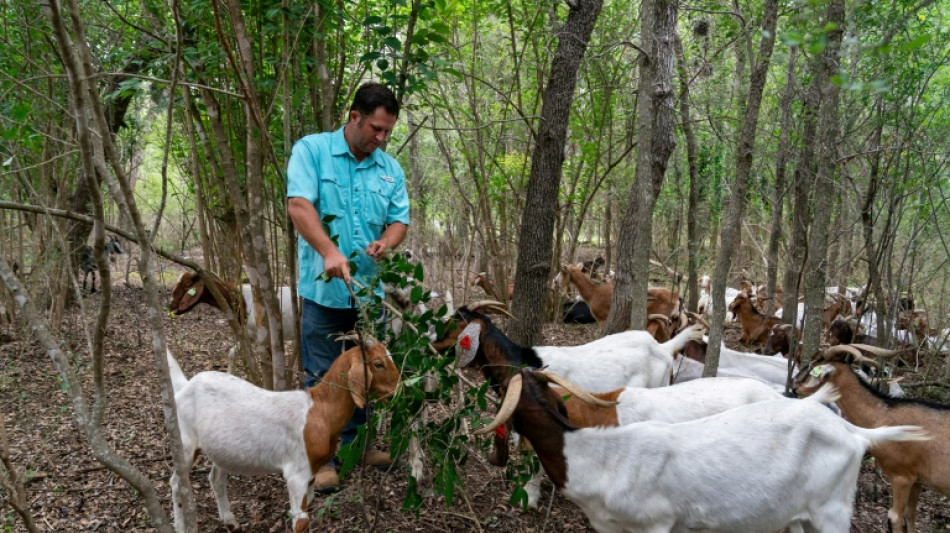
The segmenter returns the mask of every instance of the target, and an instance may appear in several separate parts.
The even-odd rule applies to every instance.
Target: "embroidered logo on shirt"
[[[394,183],[394,181],[395,181],[393,177],[385,175],[382,175],[381,178],[383,180],[390,183]]]

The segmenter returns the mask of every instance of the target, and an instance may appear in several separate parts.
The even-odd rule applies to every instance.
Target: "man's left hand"
[[[379,261],[383,255],[384,255],[388,248],[387,244],[381,239],[372,242],[368,245],[366,249],[366,253],[372,258],[377,261]]]

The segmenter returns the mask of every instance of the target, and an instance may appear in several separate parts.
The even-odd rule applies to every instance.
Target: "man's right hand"
[[[324,257],[324,269],[328,276],[341,279],[348,284],[351,283],[349,261],[340,252],[336,250]]]

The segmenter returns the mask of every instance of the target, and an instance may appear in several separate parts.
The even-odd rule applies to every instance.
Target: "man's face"
[[[384,108],[380,107],[370,114],[363,114],[355,110],[350,112],[350,121],[348,127],[351,134],[350,148],[358,158],[366,157],[388,139],[398,117],[389,113]]]

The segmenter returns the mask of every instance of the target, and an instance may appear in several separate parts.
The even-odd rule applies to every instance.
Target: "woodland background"
[[[824,287],[837,285],[863,288],[875,306],[885,346],[901,297],[912,297],[938,332],[950,325],[948,127],[948,6],[945,1],[664,1],[516,1],[208,0],[0,1],[0,320],[16,339],[26,335],[50,357],[67,404],[95,457],[136,489],[155,528],[169,528],[161,494],[100,429],[108,411],[109,362],[102,358],[112,313],[112,276],[140,289],[146,304],[138,318],[162,391],[166,391],[165,344],[170,335],[162,305],[178,271],[158,268],[160,260],[254,286],[266,309],[270,333],[246,356],[259,364],[255,382],[278,389],[295,386],[293,332],[281,331],[275,286],[295,284],[295,237],[285,211],[285,167],[293,142],[306,134],[340,127],[356,86],[377,79],[392,86],[405,107],[387,148],[407,171],[413,223],[405,246],[427,269],[410,282],[466,300],[472,273],[486,271],[500,288],[514,282],[508,335],[523,345],[538,343],[555,306],[548,286],[558,265],[603,255],[616,276],[615,304],[601,335],[644,323],[646,309],[634,303],[649,283],[677,287],[695,310],[699,275],[711,274],[715,301],[743,279],[785,288],[786,321],[800,293],[805,296],[804,354],[818,348]],[[103,292],[87,310],[76,277],[80,248],[87,243],[96,250]],[[107,234],[119,236],[133,258],[113,272],[102,252]],[[172,457],[179,453],[170,400],[159,394]],[[16,473],[26,466],[5,462],[7,502],[17,509]],[[718,351],[726,306],[717,306],[711,319],[710,352]]]

